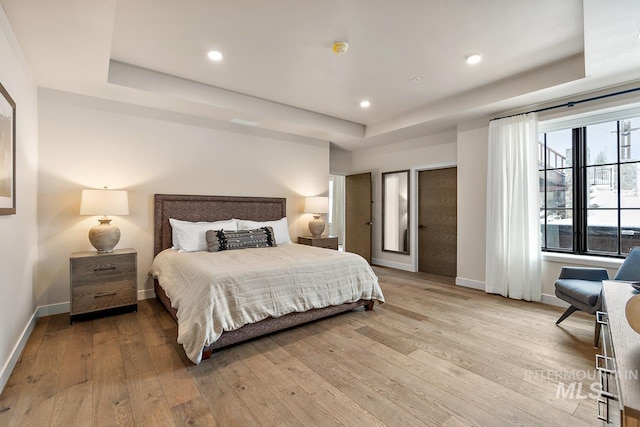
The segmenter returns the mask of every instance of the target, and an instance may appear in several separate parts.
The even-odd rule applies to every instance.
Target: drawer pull
[[[116,270],[117,267],[113,266],[114,267],[106,267],[100,268],[96,268],[92,271],[101,271]]]
[[[597,399],[597,413],[598,419],[604,421],[608,423],[609,421],[608,413],[609,405],[609,400],[607,399],[599,399],[601,398]]]
[[[608,316],[606,312],[597,311],[596,314],[596,322],[602,325],[608,325]]]
[[[98,298],[112,296],[114,296],[118,293],[114,292],[112,293],[108,293],[98,294],[94,295],[94,298]]]

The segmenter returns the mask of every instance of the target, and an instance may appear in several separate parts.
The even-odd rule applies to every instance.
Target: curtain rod
[[[572,107],[575,105],[579,104],[598,100],[611,97],[618,96],[638,91],[640,91],[640,87],[630,89],[607,94],[589,98],[583,100],[575,101],[570,101],[565,103],[529,111],[522,113],[514,114],[502,117],[495,118],[490,120],[491,121],[503,119],[525,114],[542,112],[545,111],[565,107]]]

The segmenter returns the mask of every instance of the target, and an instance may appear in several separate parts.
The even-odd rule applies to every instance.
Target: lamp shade
[[[305,212],[308,213],[320,214],[323,213],[328,213],[329,204],[328,197],[318,196],[313,197],[307,197],[305,200]]]
[[[82,191],[80,215],[129,215],[128,196],[127,191],[121,190],[92,190],[86,189]]]

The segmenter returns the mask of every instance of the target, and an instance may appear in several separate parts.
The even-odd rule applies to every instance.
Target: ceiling
[[[245,121],[257,123],[256,128],[331,141],[344,149],[353,150],[453,128],[460,122],[640,79],[640,2],[633,0],[480,0],[325,0],[223,1],[201,0],[0,0],[39,86],[191,115],[220,122]],[[335,41],[347,41],[350,49],[339,56],[330,49]],[[484,57],[478,65],[466,64],[465,56],[478,52]],[[225,54],[221,62],[212,62],[206,55],[213,48]],[[371,108],[360,108],[360,100],[371,100]]]

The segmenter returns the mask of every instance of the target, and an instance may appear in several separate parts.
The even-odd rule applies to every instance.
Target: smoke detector
[[[335,54],[339,55],[343,54],[347,52],[349,46],[347,42],[340,41],[336,41],[333,45],[332,49]]]

